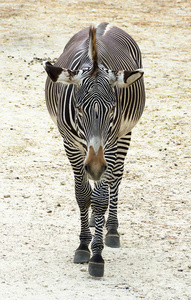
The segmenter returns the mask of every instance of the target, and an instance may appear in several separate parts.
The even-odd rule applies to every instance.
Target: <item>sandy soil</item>
[[[118,0],[93,1],[13,0],[2,0],[0,4],[0,53],[1,57],[0,88],[1,101],[0,118],[1,141],[0,146],[1,159],[0,180],[1,184],[0,193],[0,299],[54,300],[75,299],[148,299],[152,300],[191,299],[191,167],[190,116],[191,118],[190,85],[191,53],[190,49],[191,3],[185,0],[170,1],[144,0],[126,1]],[[124,29],[134,37],[142,50],[147,94],[147,104],[142,119],[134,130],[131,148],[127,157],[123,181],[120,188],[119,211],[121,242],[121,249],[112,249],[105,247],[103,254],[105,261],[105,275],[102,279],[96,280],[88,275],[87,265],[73,265],[74,251],[78,244],[79,226],[79,213],[74,194],[73,174],[63,149],[61,139],[47,112],[44,100],[44,84],[46,76],[41,63],[45,59],[53,59],[59,56],[65,44],[72,35],[83,27],[102,21],[108,21]]]

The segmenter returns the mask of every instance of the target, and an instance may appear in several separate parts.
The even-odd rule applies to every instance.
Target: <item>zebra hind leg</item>
[[[93,212],[92,212],[89,222],[89,226],[91,227],[95,227],[95,217]]]
[[[115,248],[119,248],[120,246],[120,237],[117,229],[118,229],[117,207],[118,197],[118,190],[123,172],[123,165],[122,163],[119,171],[119,167],[118,169],[118,175],[120,171],[121,176],[116,176],[116,174],[117,173],[113,172],[113,175],[115,179],[112,183],[110,187],[110,197],[109,212],[107,221],[106,225],[107,231],[107,233],[105,237],[105,243],[108,247]]]
[[[106,223],[107,233],[105,239],[105,244],[109,247],[115,248],[119,248],[120,246],[120,236],[117,229],[118,229],[117,207],[118,201],[118,190],[122,179],[124,168],[124,162],[128,149],[130,145],[131,136],[131,132],[126,135],[126,136],[121,138],[118,142],[117,155],[117,157],[113,172],[113,178],[112,182],[110,186],[110,194],[109,213],[108,218]]]
[[[93,212],[92,212],[89,222],[89,226],[91,227],[95,227],[95,216]],[[105,223],[105,216],[104,218],[104,225]]]

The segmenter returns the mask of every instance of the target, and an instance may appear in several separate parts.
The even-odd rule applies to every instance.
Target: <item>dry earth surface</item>
[[[0,0],[0,46],[1,64],[0,79],[1,107],[0,111],[1,121],[0,127],[1,133],[0,151],[1,155],[0,184],[0,299],[54,300],[73,299],[143,299],[186,300],[191,299],[191,147],[190,137],[191,133],[190,121],[191,113],[190,90],[191,48],[191,2],[184,0],[156,0],[114,1],[26,0]],[[85,27],[103,21],[107,21],[120,27],[130,33],[138,43],[143,53],[147,99],[147,103],[142,119],[133,131],[133,137],[126,163],[119,199],[119,213],[121,241],[121,249],[112,249],[105,247],[103,254],[105,261],[105,276],[99,280],[89,277],[86,265],[73,265],[73,255],[78,242],[80,219],[74,193],[73,173],[62,146],[62,141],[47,112],[44,99],[44,84],[46,75],[42,67],[42,60],[57,58],[70,37],[79,30]]]

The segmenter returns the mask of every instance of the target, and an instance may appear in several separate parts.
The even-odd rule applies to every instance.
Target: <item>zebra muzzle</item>
[[[98,152],[96,153],[92,145],[91,147],[90,145],[89,150],[84,165],[85,170],[87,173],[89,178],[95,181],[99,181],[105,172],[107,168],[107,163],[104,157],[103,147],[101,145],[99,148]]]

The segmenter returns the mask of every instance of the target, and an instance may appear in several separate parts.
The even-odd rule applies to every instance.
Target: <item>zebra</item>
[[[75,185],[75,195],[80,211],[81,227],[79,247],[75,250],[74,263],[88,263],[88,271],[91,276],[100,277],[104,276],[104,260],[102,256],[103,244],[103,228],[105,221],[105,211],[109,208],[106,224],[107,233],[105,237],[105,244],[110,247],[116,248],[120,247],[120,237],[118,231],[117,205],[118,199],[118,189],[122,179],[124,167],[124,162],[131,140],[131,132],[143,113],[145,102],[145,93],[141,53],[137,44],[131,36],[121,29],[108,23],[102,23],[96,26],[91,26],[80,31],[73,36],[66,45],[63,52],[54,65],[47,61],[42,62],[48,75],[45,86],[45,95],[47,108],[63,139],[65,151],[73,169]],[[91,220],[95,222],[95,232],[92,240],[89,221],[89,209],[90,205],[92,210]],[[90,254],[89,245],[91,241],[92,257]],[[91,179],[94,182],[92,186]]]

